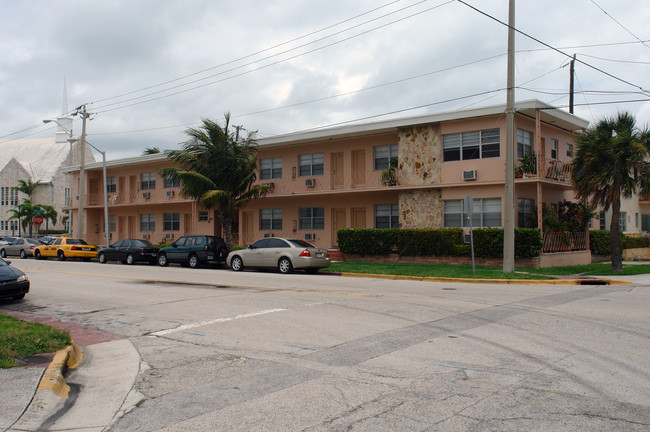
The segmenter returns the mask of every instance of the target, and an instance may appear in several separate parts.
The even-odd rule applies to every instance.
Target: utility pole
[[[84,230],[84,213],[85,185],[85,158],[86,136],[86,125],[89,115],[86,110],[86,106],[85,104],[77,108],[77,112],[74,115],[80,114],[82,118],[82,133],[80,143],[81,143],[80,156],[80,166],[79,189],[78,217],[77,238],[83,238]]]
[[[514,151],[515,131],[514,127],[515,105],[514,75],[515,69],[515,0],[509,0],[508,37],[507,74],[507,93],[506,116],[506,147],[505,180],[504,219],[504,238],[503,261],[503,273],[512,273],[514,269],[514,176]]]
[[[569,111],[572,115],[574,112],[574,84],[575,66],[576,54],[574,54],[572,59],[570,63],[570,84],[569,107]]]

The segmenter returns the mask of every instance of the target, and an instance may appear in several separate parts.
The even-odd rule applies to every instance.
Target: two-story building
[[[336,247],[336,231],[344,227],[408,228],[463,227],[467,225],[463,199],[468,193],[474,200],[473,223],[474,227],[499,227],[503,225],[505,170],[505,105],[496,106],[303,132],[258,140],[258,182],[269,185],[268,196],[253,201],[242,211],[236,229],[239,244],[248,244],[264,236],[282,236],[303,238],[323,247]],[[188,233],[221,233],[215,212],[201,209],[193,201],[180,198],[178,185],[169,184],[156,171],[170,164],[163,153],[108,162],[109,230],[113,241],[126,237],[147,238],[154,242],[169,240]],[[539,101],[517,103],[515,165],[532,160],[534,166],[521,168],[515,181],[515,212],[518,226],[541,226],[542,207],[556,208],[563,199],[576,200],[567,167],[574,153],[574,133],[587,127],[589,122]],[[101,244],[103,237],[103,180],[101,163],[86,165],[85,231],[87,240]],[[382,173],[390,168],[391,159],[397,159],[394,186],[381,183]],[[79,170],[77,166],[73,185],[78,185]],[[75,213],[77,203],[69,209]]]

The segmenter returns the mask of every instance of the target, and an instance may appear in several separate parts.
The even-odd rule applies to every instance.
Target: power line
[[[604,61],[619,63],[634,64],[650,65],[650,61],[637,61],[623,60],[609,59],[601,57],[590,55],[589,55],[582,53],[576,53],[579,55],[583,57],[587,57],[596,59]]]
[[[645,46],[650,49],[650,46],[649,46],[633,33],[621,23],[612,16],[603,8],[593,0],[591,0],[591,4],[592,3],[597,7],[606,15],[617,24],[622,28]]]

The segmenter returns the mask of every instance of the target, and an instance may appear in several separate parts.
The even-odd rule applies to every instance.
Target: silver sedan
[[[258,268],[276,268],[282,273],[289,273],[296,269],[303,269],[309,273],[315,273],[321,268],[328,267],[331,263],[327,249],[317,247],[303,240],[272,237],[259,240],[245,249],[230,252],[225,263],[235,271],[242,271],[245,267]]]
[[[5,244],[0,245],[0,257],[13,256],[19,256],[24,259],[28,256],[33,256],[34,248],[42,244],[37,240],[32,238],[22,237],[17,237],[8,242]]]

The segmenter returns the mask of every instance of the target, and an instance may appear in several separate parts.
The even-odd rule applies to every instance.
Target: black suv
[[[170,263],[181,263],[181,265],[195,268],[202,264],[217,265],[223,265],[228,254],[228,249],[223,239],[215,236],[201,235],[190,235],[181,237],[170,246],[159,249],[157,259],[159,266],[166,266]]]

